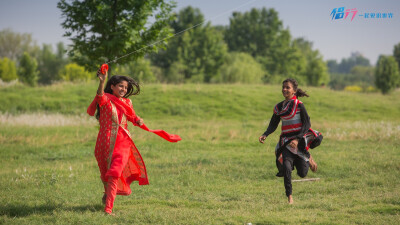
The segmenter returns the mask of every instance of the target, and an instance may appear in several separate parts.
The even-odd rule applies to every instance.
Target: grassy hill
[[[282,100],[280,86],[260,85],[211,85],[197,84],[175,85],[150,84],[142,86],[141,95],[130,97],[133,101],[136,112],[146,118],[169,118],[182,117],[190,119],[200,119],[209,118],[233,120],[247,118],[252,121],[269,117],[275,104]],[[305,87],[311,97],[301,99],[305,104],[310,115],[318,120],[361,121],[368,120],[400,120],[398,113],[400,109],[400,102],[397,97],[399,92],[384,96],[378,93],[370,94],[342,92],[319,88]],[[59,84],[37,88],[25,87],[18,87],[0,88],[0,112],[19,113],[45,112],[50,113],[75,114],[81,114],[86,112],[86,108],[94,97],[97,89],[97,83],[91,82],[80,84]]]
[[[9,224],[225,224],[346,224],[397,224],[400,220],[400,109],[400,102],[397,98],[398,92],[387,96],[376,94],[359,94],[304,87],[312,97],[302,99],[311,117],[312,127],[323,132],[324,140],[321,146],[311,151],[319,166],[318,173],[308,173],[308,178],[321,178],[316,182],[299,182],[293,184],[294,205],[287,205],[282,179],[275,177],[274,148],[278,139],[279,131],[270,136],[262,146],[257,140],[259,136],[267,127],[274,105],[282,99],[279,86],[259,85],[167,85],[159,84],[143,85],[141,94],[132,98],[136,111],[151,129],[163,129],[180,135],[184,139],[178,143],[169,143],[153,135],[131,126],[135,142],[145,160],[150,182],[150,186],[131,185],[133,192],[129,197],[117,197],[114,209],[116,217],[103,216],[101,200],[103,190],[93,152],[98,128],[95,120],[84,114],[94,95],[97,84],[93,82],[82,84],[59,84],[38,88],[18,87],[0,88],[0,223]],[[301,179],[295,175],[293,179]]]

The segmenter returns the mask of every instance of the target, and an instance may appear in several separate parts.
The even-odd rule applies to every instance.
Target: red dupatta
[[[137,117],[133,108],[131,107],[126,103],[122,101],[117,97],[111,94],[105,93],[105,94],[114,104],[119,110],[123,112],[129,121],[133,123],[135,126],[139,126],[137,124],[138,117]],[[143,125],[138,127],[142,129],[155,134],[170,142],[177,142],[181,140],[181,136],[174,134],[170,134],[163,130],[152,130],[148,128],[145,124],[141,124]],[[94,116],[96,110],[97,100],[96,102],[97,94],[96,96],[90,105],[87,110],[87,112],[90,116]]]

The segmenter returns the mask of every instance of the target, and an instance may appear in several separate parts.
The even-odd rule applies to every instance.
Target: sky
[[[175,0],[177,6],[173,11],[177,11],[188,6],[199,8],[207,21],[214,25],[229,25],[229,20],[233,12],[246,12],[253,8],[272,8],[276,10],[284,27],[289,29],[293,38],[302,37],[313,43],[314,49],[318,49],[325,60],[333,59],[339,61],[344,58],[348,58],[354,52],[358,52],[370,60],[371,64],[375,65],[379,55],[392,55],[394,46],[400,42],[400,0],[337,0],[333,1],[323,0]],[[72,43],[63,35],[65,31],[61,26],[63,19],[60,11],[57,7],[57,0],[0,0],[0,30],[9,28],[18,33],[30,33],[38,44],[55,44],[61,41],[67,44]],[[347,18],[332,19],[331,11],[342,7],[350,12]],[[371,18],[372,14],[393,14],[392,18]],[[353,9],[358,10],[353,20],[351,18]]]

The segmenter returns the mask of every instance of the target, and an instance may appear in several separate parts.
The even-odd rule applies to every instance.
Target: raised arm
[[[108,73],[108,72],[107,70],[105,74],[103,74],[101,73],[101,69],[100,68],[97,72],[97,75],[99,79],[99,86],[97,91],[97,95],[102,96],[104,93],[104,89],[105,83],[107,79]]]

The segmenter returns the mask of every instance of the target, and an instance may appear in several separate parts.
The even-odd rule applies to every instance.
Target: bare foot
[[[314,160],[312,156],[310,155],[309,161],[310,167],[312,172],[316,172],[317,170],[317,164]]]
[[[111,212],[105,212],[104,211],[105,215],[110,216],[115,216],[115,214]]]
[[[293,204],[293,200],[292,195],[289,195],[288,198],[288,204]]]

